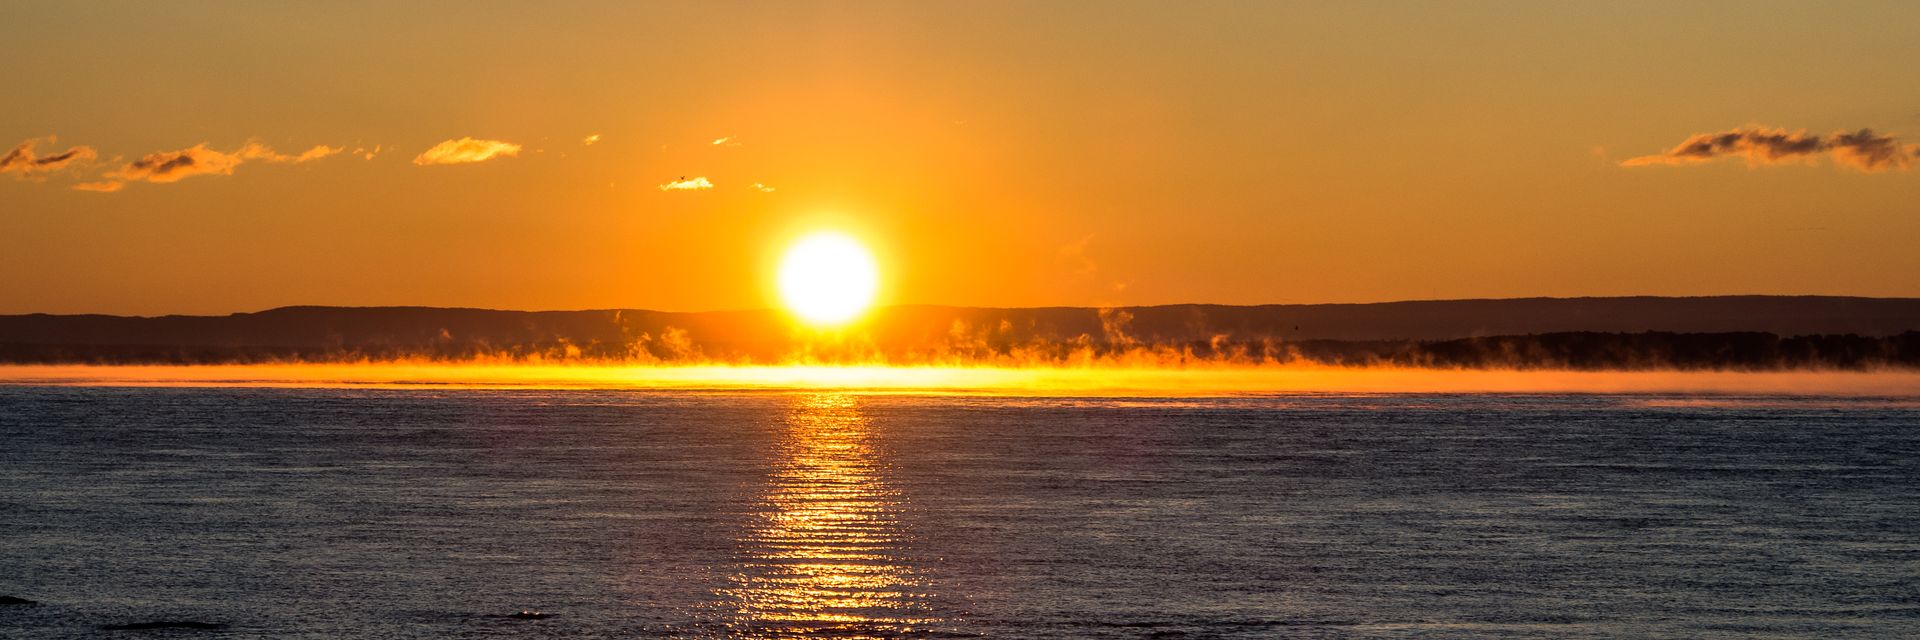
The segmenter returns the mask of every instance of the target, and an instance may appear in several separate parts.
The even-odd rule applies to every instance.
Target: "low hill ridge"
[[[1765,362],[1768,350],[1816,355],[1795,362],[1827,363],[1826,349],[1854,353],[1843,361],[1899,360],[1899,340],[1920,328],[1920,299],[1817,296],[1634,297],[1492,299],[1249,306],[1194,304],[1101,308],[993,308],[905,305],[877,309],[860,326],[836,335],[796,327],[783,313],[770,310],[681,312],[623,309],[564,311],[513,311],[470,308],[294,306],[220,316],[0,315],[0,362],[213,362],[427,357],[444,359],[482,356],[664,360],[784,361],[796,357],[832,360],[873,358],[911,362],[1017,358],[1059,359],[1077,352],[1107,354],[1136,350],[1214,357],[1286,358],[1317,351],[1319,359],[1378,358],[1418,361],[1443,352],[1441,360],[1486,363],[1505,359],[1652,362],[1664,357],[1632,352],[1654,348],[1691,353],[1690,361]],[[1861,343],[1765,347],[1758,335],[1777,341],[1804,336],[1851,336]],[[1722,337],[1657,340],[1591,337],[1649,333]],[[1510,356],[1465,354],[1493,343]],[[1514,337],[1551,335],[1562,338],[1513,342]]]

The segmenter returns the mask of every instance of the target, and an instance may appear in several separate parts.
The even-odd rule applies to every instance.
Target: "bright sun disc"
[[[855,240],[839,233],[821,232],[802,238],[788,250],[779,268],[778,281],[780,294],[787,307],[807,322],[824,325],[839,324],[855,318],[871,304],[877,287],[877,268],[871,255]]]

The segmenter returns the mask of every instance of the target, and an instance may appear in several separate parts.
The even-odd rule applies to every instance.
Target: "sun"
[[[788,249],[779,267],[778,278],[779,292],[787,308],[807,322],[818,325],[839,325],[855,318],[872,303],[878,285],[878,271],[873,257],[859,242],[848,236],[837,232],[818,232],[802,238]]]

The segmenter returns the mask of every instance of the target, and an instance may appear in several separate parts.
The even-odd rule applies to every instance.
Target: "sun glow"
[[[778,274],[779,293],[788,309],[810,324],[828,326],[842,324],[856,317],[872,303],[878,284],[877,266],[870,253],[857,241],[843,234],[832,232],[820,232],[802,238],[789,249],[781,263]]]

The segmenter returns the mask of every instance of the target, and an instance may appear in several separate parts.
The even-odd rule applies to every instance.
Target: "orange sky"
[[[1784,293],[1920,296],[1920,155],[1918,4],[1908,3],[1605,3],[1222,3],[576,4],[554,7],[450,3],[187,4],[22,2],[0,5],[0,69],[9,86],[0,135],[0,169],[0,312],[223,313],[297,304],[702,310],[769,306],[777,249],[802,232],[834,226],[867,240],[885,268],[882,301],[1001,306],[1301,302],[1549,295]]]

